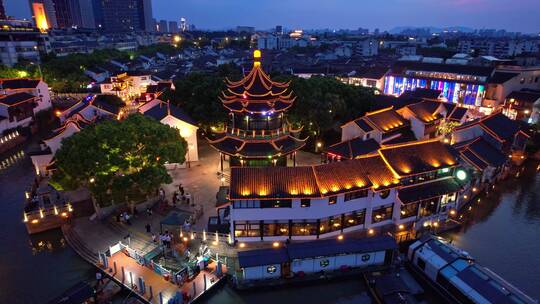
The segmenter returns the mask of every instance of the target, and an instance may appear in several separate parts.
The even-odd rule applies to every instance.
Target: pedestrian
[[[116,221],[119,222],[121,222],[121,214],[119,213],[117,213],[116,217]]]
[[[178,198],[178,193],[176,192],[174,192],[172,200],[173,206],[175,206],[177,202]]]
[[[146,210],[146,211],[149,217],[150,216],[152,215],[152,210],[149,206]]]
[[[127,225],[131,225],[130,218],[129,214],[126,212],[124,216],[125,220]]]
[[[155,234],[153,232],[152,235],[152,242],[155,243],[157,242],[157,238]]]
[[[159,194],[160,200],[162,200],[162,202],[165,198],[165,192],[162,187],[161,189],[160,187]]]
[[[125,222],[124,221],[125,217],[124,219],[125,214],[124,213],[120,213],[119,217],[119,221],[121,222]]]
[[[101,272],[102,271],[98,271],[97,273],[96,271],[96,277],[97,285],[100,286],[98,285],[103,284],[103,276]]]
[[[145,226],[146,230],[147,233],[151,233],[151,226],[148,222]]]
[[[165,239],[163,234],[161,233],[160,232],[159,239],[160,244],[164,246],[165,244]]]

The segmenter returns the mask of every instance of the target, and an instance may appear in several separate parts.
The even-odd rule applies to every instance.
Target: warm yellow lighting
[[[423,227],[425,227],[429,226],[429,222],[424,222],[423,225]]]
[[[259,60],[262,56],[262,54],[260,50],[254,50],[253,55],[254,59]]]
[[[28,218],[26,213],[23,213],[23,222],[26,222],[24,223],[28,222]]]
[[[371,236],[372,235],[374,234],[374,230],[373,229],[369,229],[368,232]]]
[[[174,41],[174,42],[178,43],[179,42],[182,40],[180,36],[178,35],[177,35],[173,37]]]
[[[207,231],[203,230],[203,241],[206,241],[207,239],[206,232]]]
[[[339,235],[338,238],[338,240],[343,240],[344,238],[344,236],[343,235]]]
[[[404,225],[402,224],[401,224],[397,227],[401,230],[405,229],[404,228]]]
[[[38,219],[34,219],[30,222],[33,224],[36,224],[40,221]]]
[[[321,142],[317,142],[317,145],[316,143],[317,148],[321,148],[322,147],[322,143]]]
[[[241,248],[243,248],[247,245],[244,243],[240,243],[239,246]]]
[[[184,242],[187,242],[188,240],[187,236],[186,238],[185,236],[183,239]]]
[[[68,217],[68,214],[66,212],[62,212],[61,215],[63,217]]]
[[[433,225],[434,227],[438,227],[438,222],[434,222]]]
[[[476,186],[475,188],[474,186],[472,189],[473,192],[476,192],[477,190]]]
[[[43,32],[49,29],[49,25],[47,20],[44,5],[43,3],[32,2],[32,7],[35,19],[36,26],[39,30]]]
[[[456,213],[457,212],[453,209],[450,210],[450,215],[455,215]]]
[[[56,205],[54,205],[54,211],[55,215],[58,215],[58,210]]]
[[[280,246],[279,242],[275,242],[271,245],[275,248],[276,248]]]
[[[43,218],[44,216],[43,210],[41,209],[39,209],[40,218]]]
[[[25,192],[25,198],[28,199],[30,198],[30,193],[29,192]]]
[[[215,241],[211,243],[213,244],[211,245],[217,246],[218,243]]]
[[[55,113],[56,116],[59,117],[63,114],[62,113],[60,110],[56,110]]]

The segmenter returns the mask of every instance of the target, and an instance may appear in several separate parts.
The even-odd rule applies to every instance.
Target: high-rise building
[[[79,4],[79,0],[53,0],[55,9],[58,28],[82,27],[81,13],[81,9]]]
[[[81,20],[81,27],[84,28],[90,29],[94,29],[97,27],[96,24],[96,19],[94,13],[94,9],[93,0],[79,0],[79,4]]]
[[[140,30],[143,31],[150,32],[154,32],[155,28],[153,20],[152,1],[153,0],[140,0],[139,4],[138,11],[140,19]]]
[[[283,35],[283,26],[279,25],[277,25],[275,29],[275,34],[278,35]]]
[[[175,21],[169,21],[169,32],[172,33],[178,33],[179,29],[178,27],[178,23]]]
[[[188,30],[188,26],[186,18],[182,17],[180,20],[180,30],[183,32]]]
[[[168,25],[167,21],[165,20],[160,20],[159,23],[159,27],[158,25],[159,32],[165,33],[169,32]]]
[[[151,0],[93,0],[94,10],[94,17],[97,27],[109,32],[149,31],[153,31],[154,27],[152,13]]]
[[[54,28],[58,28],[55,6],[53,0],[30,0],[29,2],[33,20],[35,25],[39,28],[43,30]]]
[[[6,19],[7,17],[5,12],[4,3],[3,5],[3,0],[0,0],[0,19]]]

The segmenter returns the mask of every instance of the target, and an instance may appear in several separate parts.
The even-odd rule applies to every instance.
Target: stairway
[[[65,239],[72,249],[84,259],[88,262],[94,265],[97,265],[99,261],[98,254],[87,247],[82,240],[75,230],[73,229],[70,224],[64,224],[61,228]]]

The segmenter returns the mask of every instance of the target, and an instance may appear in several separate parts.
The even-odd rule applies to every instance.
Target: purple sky
[[[291,28],[348,28],[355,29],[359,27],[370,28],[390,29],[397,26],[465,26],[475,28],[488,28],[505,29],[510,31],[533,32],[540,32],[540,0],[256,0],[153,0],[154,17],[158,19],[177,20],[181,17],[185,17],[199,28],[219,29],[241,25],[255,26],[261,29],[271,28],[278,24]],[[8,14],[18,17],[29,17],[27,0],[4,0]]]

